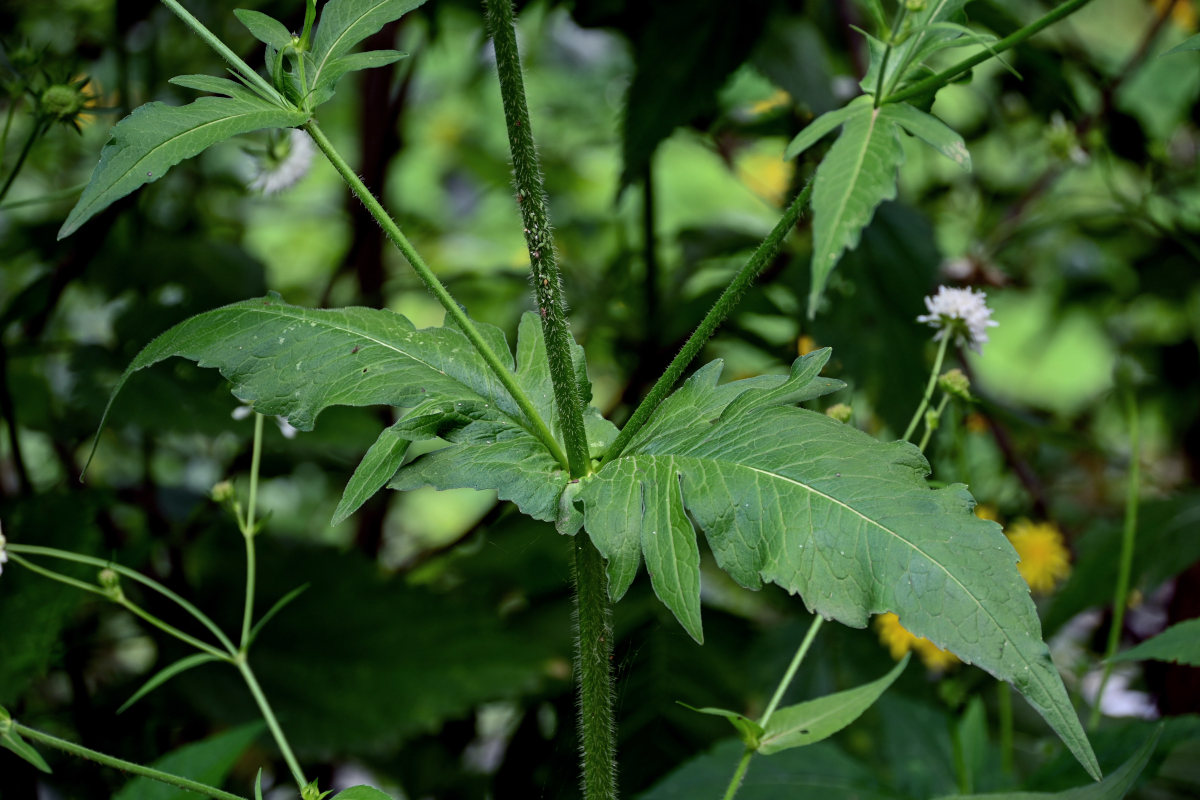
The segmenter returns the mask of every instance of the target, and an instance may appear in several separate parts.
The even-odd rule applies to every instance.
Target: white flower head
[[[293,186],[307,174],[313,161],[315,146],[307,133],[298,129],[289,129],[286,136],[272,136],[271,142],[263,153],[252,156],[252,176],[248,182],[248,188],[266,195],[276,194]]]
[[[953,336],[958,344],[969,346],[977,352],[981,352],[982,344],[988,341],[987,328],[999,325],[991,317],[991,311],[986,304],[986,294],[982,291],[976,292],[970,289],[952,288],[942,285],[935,295],[925,297],[924,302],[930,313],[918,316],[916,320],[938,329],[933,339],[937,342],[947,336]]]

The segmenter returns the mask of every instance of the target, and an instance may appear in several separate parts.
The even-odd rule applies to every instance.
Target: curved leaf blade
[[[845,250],[857,246],[862,230],[870,223],[877,205],[896,196],[896,171],[903,161],[896,123],[881,108],[848,118],[843,126],[842,132],[816,171],[812,205],[814,210],[813,231],[812,281],[807,316],[813,317],[829,276]]]
[[[71,234],[89,219],[116,201],[144,185],[160,178],[175,164],[233,136],[266,128],[296,127],[307,121],[307,115],[300,110],[283,108],[256,97],[240,95],[236,97],[204,97],[184,106],[169,106],[158,101],[141,106],[115,126],[87,186],[58,233],[60,240]]]
[[[899,676],[907,665],[911,654],[907,655],[887,674],[876,680],[858,687],[780,709],[771,718],[762,737],[759,752],[768,755],[788,749],[814,744],[847,727],[861,716]]]
[[[1114,656],[1111,661],[1155,660],[1193,666],[1200,666],[1200,618],[1180,622],[1168,628],[1161,633],[1128,650]]]
[[[421,6],[426,0],[331,0],[323,6],[313,41],[312,51],[313,69],[311,77],[311,85],[318,96],[332,85],[347,69],[336,75],[335,64],[355,46],[381,29],[386,24]]]
[[[970,511],[975,502],[961,485],[932,490],[925,482],[928,464],[915,446],[901,442],[883,443],[825,416],[787,405],[801,387],[769,389],[760,379],[717,386],[720,365],[708,365],[693,376],[655,412],[671,424],[652,419],[623,455],[581,482],[586,530],[608,562],[610,593],[615,599],[627,587],[639,564],[640,532],[654,515],[685,515],[703,531],[718,564],[742,585],[756,589],[766,580],[800,594],[810,610],[854,627],[865,627],[870,614],[895,611],[908,629],[1019,688],[1093,776],[1099,775],[1095,757],[1041,637],[1037,613],[1016,567],[1016,554],[996,524],[980,520]],[[679,477],[681,493],[663,492],[645,499],[673,504],[668,511],[638,507],[632,484],[663,473]],[[687,607],[670,606],[677,617],[687,618]],[[803,374],[801,359],[792,374]]]
[[[748,748],[758,750],[760,739],[765,731],[758,723],[739,713],[718,708],[710,707],[699,708],[677,701],[679,705],[701,714],[723,717],[728,720],[738,733],[740,739]]]
[[[21,737],[15,728],[10,727],[0,735],[0,747],[6,749],[44,773],[51,774],[52,770],[38,751]],[[7,718],[7,711],[3,714]]]
[[[384,430],[368,450],[349,480],[331,520],[331,525],[337,525],[355,512],[393,477],[406,456],[411,440],[400,436],[395,425]]]
[[[970,155],[961,136],[936,117],[905,103],[897,103],[884,106],[883,113],[896,122],[910,134],[920,139],[956,164],[965,171],[971,171],[971,160]]]
[[[790,160],[798,156],[848,119],[858,114],[868,113],[871,107],[870,97],[862,96],[853,100],[844,107],[823,114],[811,122],[793,138],[785,150],[784,159]]]
[[[143,697],[174,677],[194,667],[207,663],[221,660],[207,653],[199,653],[181,659],[161,670],[153,676],[127,700],[118,708],[117,713],[122,713]]]
[[[242,24],[257,40],[278,50],[282,50],[292,44],[292,34],[282,22],[262,12],[244,9],[236,9],[232,12]]]

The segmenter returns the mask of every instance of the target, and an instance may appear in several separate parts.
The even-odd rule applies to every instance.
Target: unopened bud
[[[905,0],[905,6],[908,12],[919,12],[925,10],[926,6],[926,0]]]
[[[228,480],[224,480],[213,486],[211,493],[212,499],[219,504],[224,504],[232,501],[235,497],[235,491],[232,482]]]
[[[96,577],[99,585],[104,592],[113,599],[119,599],[122,595],[122,590],[120,584],[120,577],[116,571],[110,568],[101,569]]]
[[[843,403],[838,403],[828,408],[824,413],[829,417],[841,423],[848,423],[852,416],[853,411],[851,406]]]
[[[942,374],[938,380],[938,386],[944,392],[952,396],[969,402],[973,399],[970,393],[970,380],[960,369],[954,368]]]

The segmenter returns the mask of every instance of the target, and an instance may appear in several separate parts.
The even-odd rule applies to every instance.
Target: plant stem
[[[221,56],[259,90],[260,94],[286,108],[292,107],[279,93],[275,88],[229,48],[176,0],[162,0],[163,4],[174,13],[206,43]]]
[[[565,468],[569,463],[567,455],[533,405],[530,399],[517,383],[511,369],[504,366],[470,319],[427,265],[394,221],[354,171],[334,148],[314,119],[303,126],[353,192],[361,201],[388,237],[408,261],[422,281],[445,309],[447,313],[476,349],[524,414],[529,429]]]
[[[754,279],[777,255],[787,235],[796,224],[813,191],[811,180],[800,192],[788,207],[779,221],[715,302],[699,325],[639,405],[602,458],[602,464],[617,458],[636,434],[646,423],[654,411],[668,395],[685,370],[737,304]]]
[[[50,123],[36,117],[33,125],[12,168],[0,190],[0,202],[4,199],[13,184],[36,140],[48,130]]]
[[[308,782],[284,734],[270,705],[244,655],[239,655],[235,663],[246,684],[254,698],[291,773],[298,786],[302,791]]]
[[[923,396],[901,439],[908,442],[928,406],[933,394],[949,342],[950,337],[948,333],[941,339],[932,371]]]
[[[1042,30],[1079,10],[1092,0],[1068,0],[1032,23],[1016,31],[1012,34],[994,43],[990,47],[960,61],[948,68],[915,83],[889,96],[882,101],[884,104],[902,102],[927,93],[937,90],[962,73],[1019,44]]]
[[[927,417],[921,440],[918,445],[919,450],[924,452],[933,432],[941,418],[950,400],[950,396],[944,393],[934,414],[935,425],[931,425]]]
[[[617,793],[615,774],[615,736],[611,666],[612,648],[612,605],[607,592],[607,581],[603,559],[588,536],[581,533],[573,537],[575,561],[574,578],[578,630],[576,653],[580,698],[578,723],[583,757],[582,781],[586,800],[615,800]]]
[[[1126,411],[1129,422],[1131,456],[1122,542],[1117,580],[1113,601],[1113,615],[1104,658],[1105,662],[1101,681],[1095,697],[1088,724],[1090,730],[1095,730],[1101,718],[1101,700],[1112,670],[1112,658],[1116,654],[1120,641],[1130,585],[1134,547],[1136,542],[1140,475],[1140,430],[1136,397],[1133,388],[1128,388],[1126,399]]]
[[[572,351],[573,340],[566,314],[561,277],[551,230],[546,193],[531,128],[515,31],[515,22],[511,0],[485,0],[487,27],[493,41],[513,168],[516,196],[521,212],[534,285],[534,292],[541,318],[561,431],[565,439],[571,477],[578,478],[591,473],[590,455],[583,420],[584,403],[576,376]]]
[[[880,64],[880,69],[877,77],[874,101],[874,106],[877,110],[882,103],[885,78],[887,67],[895,45],[895,41],[906,18],[908,9],[906,4],[902,2],[898,7],[895,21],[890,32]]]
[[[813,621],[787,669],[758,724],[765,729],[791,683],[824,621],[820,615],[814,615]],[[748,746],[744,751],[725,793],[723,800],[732,800],[736,795],[747,771],[751,758],[756,750]]]
[[[244,539],[247,560],[245,597],[243,619],[239,652],[244,655],[249,647],[256,581],[256,552],[254,543],[256,522],[255,518],[259,472],[262,448],[263,415],[255,412],[255,422],[250,475],[250,485],[247,511],[241,532]]]
[[[181,607],[211,631],[220,643],[231,654],[237,651],[230,640],[212,620],[192,604],[161,584],[133,570],[112,562],[93,557],[43,546],[8,543],[5,548],[11,553],[24,553],[30,555],[39,555],[110,569],[163,595]],[[223,654],[222,659],[228,660]]]
[[[107,755],[13,721],[13,730],[23,737],[60,750],[125,772],[165,783],[184,790],[219,800],[247,800],[245,798],[196,781]]]
[[[1014,772],[1013,723],[1012,695],[1010,685],[1003,681],[997,681],[997,702],[999,722],[999,731],[1002,771],[1010,777]]]

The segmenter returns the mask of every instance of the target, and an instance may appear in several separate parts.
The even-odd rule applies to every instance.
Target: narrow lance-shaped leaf
[[[343,69],[339,72],[333,68],[354,47],[389,23],[423,4],[426,0],[331,0],[322,7],[311,51],[313,68],[310,78],[310,87],[318,97],[332,88],[332,84],[347,70],[365,68],[360,66]]]
[[[1018,687],[1094,777],[1099,775],[1097,762],[1040,635],[1040,624],[1028,590],[1016,569],[1017,555],[996,525],[973,516],[971,495],[959,484],[932,491],[924,480],[929,466],[916,447],[903,442],[883,443],[823,415],[790,405],[829,390],[815,375],[829,357],[827,349],[798,360],[788,379],[739,381],[718,387],[719,362],[701,369],[662,404],[624,453],[584,481],[577,498],[584,504],[585,529],[607,561],[611,595],[616,599],[627,589],[644,554],[647,525],[666,517],[689,520],[703,530],[718,564],[742,585],[756,589],[766,580],[800,594],[811,611],[862,628],[873,613],[896,612],[906,628]],[[693,592],[691,578],[666,587],[676,573],[658,575],[655,591],[685,625],[690,624],[691,603],[675,599]],[[667,510],[640,506],[643,499],[675,506]]]
[[[763,727],[757,722],[739,713],[719,708],[709,707],[697,708],[681,702],[679,704],[695,712],[707,715],[723,717],[728,720],[738,733],[740,739],[747,747],[755,750],[759,749],[760,739],[764,732]]]
[[[896,195],[896,172],[904,157],[895,123],[882,109],[870,109],[863,113],[850,116],[845,123],[841,134],[817,169],[813,191],[813,231],[812,281],[808,307],[809,318],[814,316],[829,276],[845,249],[857,246],[862,230],[871,220],[878,204]]]
[[[884,107],[883,112],[886,117],[895,121],[909,133],[923,141],[966,171],[970,171],[971,167],[970,155],[961,136],[936,117],[905,103],[894,103]]]
[[[795,158],[854,115],[869,113],[872,104],[869,96],[860,96],[841,108],[826,113],[815,119],[796,135],[785,150],[784,159],[789,160]]]
[[[1113,657],[1112,661],[1154,660],[1200,667],[1200,618],[1183,621],[1172,626],[1161,633],[1120,654]]]
[[[233,13],[252,35],[261,42],[281,50],[292,44],[292,35],[283,23],[264,13],[252,10],[242,9],[235,9]]]
[[[119,715],[143,697],[177,675],[199,665],[220,660],[216,657],[206,653],[198,653],[181,659],[166,667],[154,675],[125,702],[116,710]]]
[[[263,99],[240,94],[235,97],[203,97],[188,105],[177,107],[155,102],[141,106],[115,126],[87,186],[58,233],[58,239],[65,238],[93,216],[143,185],[159,179],[175,164],[233,136],[266,128],[295,127],[307,122],[307,115],[300,110],[282,108]]]

